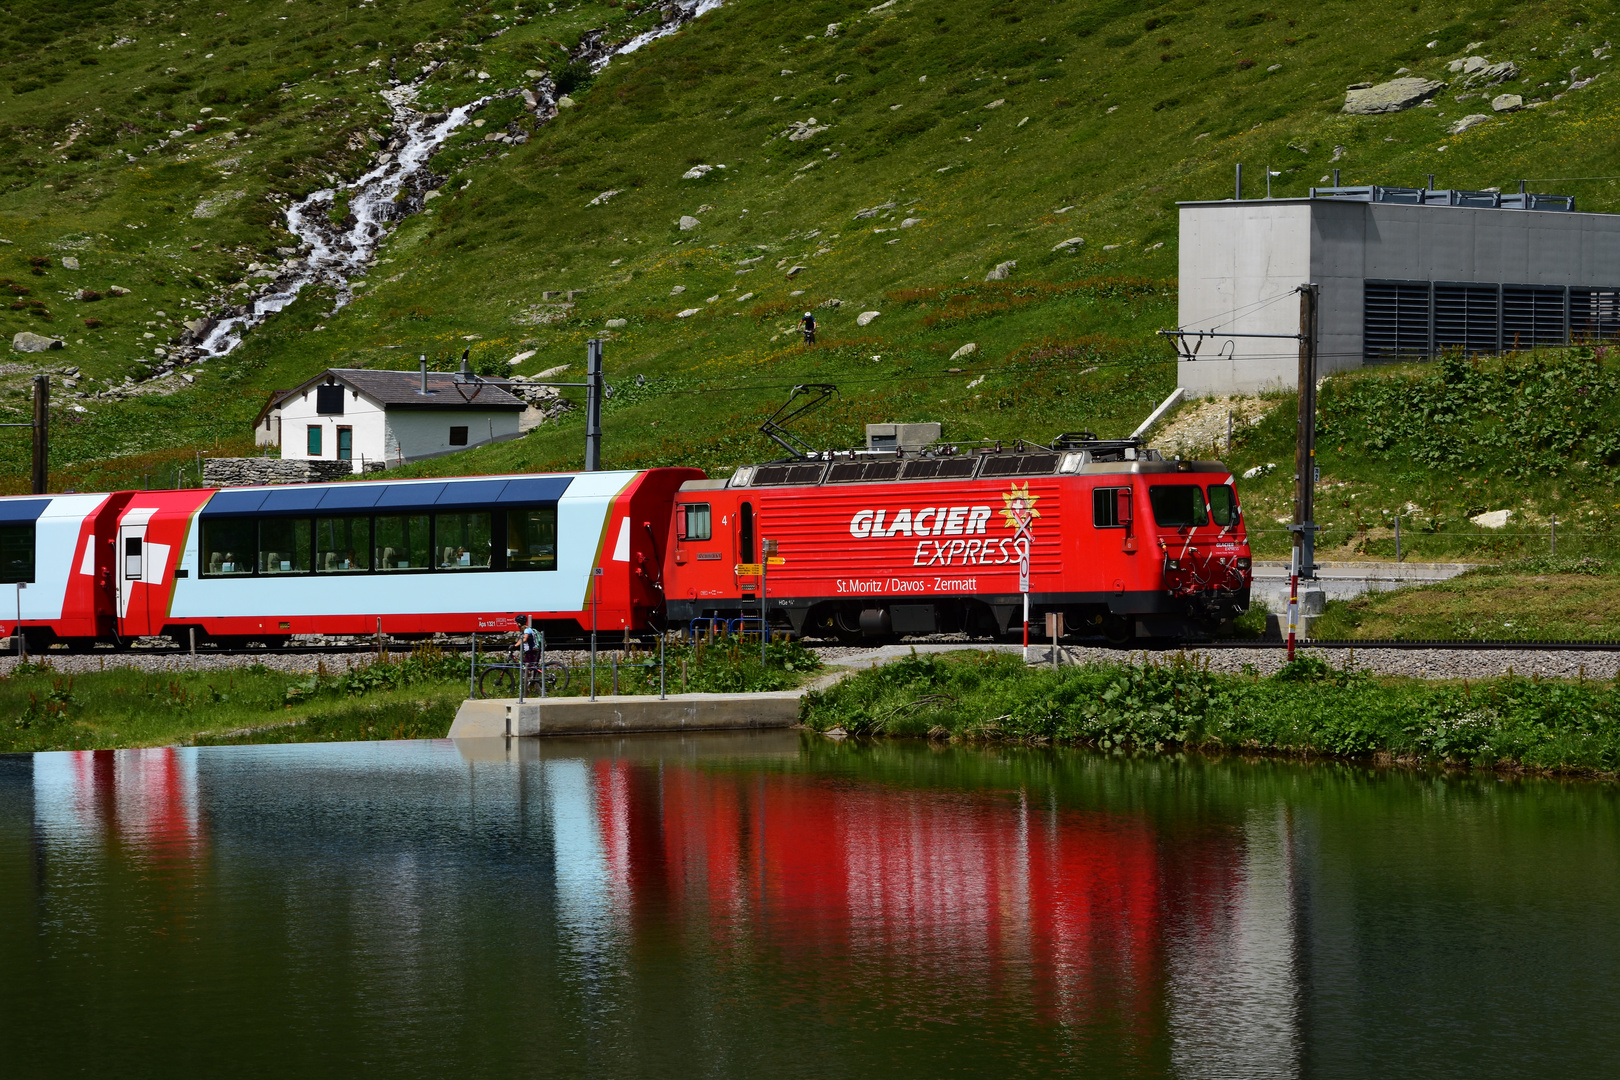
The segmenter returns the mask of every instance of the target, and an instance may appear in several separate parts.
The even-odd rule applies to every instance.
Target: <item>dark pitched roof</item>
[[[429,372],[427,376],[428,394],[420,394],[420,372],[359,369],[329,369],[304,386],[318,385],[328,374],[390,409],[522,410],[526,403],[509,392],[510,381],[503,379],[487,379],[477,382],[460,383],[455,373]]]

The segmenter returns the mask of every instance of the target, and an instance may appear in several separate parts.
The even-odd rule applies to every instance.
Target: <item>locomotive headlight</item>
[[[1166,560],[1166,569],[1170,571],[1179,571],[1180,569],[1179,560],[1168,558]]]
[[[1252,562],[1250,557],[1240,557],[1235,560],[1235,567],[1240,570],[1247,571],[1252,567]]]

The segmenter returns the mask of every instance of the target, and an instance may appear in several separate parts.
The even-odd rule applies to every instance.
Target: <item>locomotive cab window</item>
[[[1202,526],[1208,524],[1209,519],[1202,488],[1192,484],[1150,486],[1149,496],[1155,522],[1160,528],[1185,528]]]
[[[508,511],[507,516],[507,556],[506,569],[511,570],[557,570],[557,508],[550,507]]]
[[[35,581],[35,524],[30,522],[25,524],[11,524],[0,526],[0,583],[31,583]]]
[[[1224,527],[1239,524],[1240,515],[1234,490],[1230,485],[1210,485],[1208,489],[1208,500],[1211,520],[1216,524]]]
[[[1120,496],[1129,494],[1130,488],[1106,488],[1100,487],[1093,490],[1093,511],[1094,527],[1101,528],[1124,527],[1126,523],[1122,521],[1119,511]]]
[[[706,541],[712,538],[712,518],[711,505],[707,503],[681,505],[678,509],[677,526],[677,539],[693,541]]]
[[[202,521],[201,575],[207,577],[229,577],[251,575],[258,558],[258,535],[257,522],[250,518],[226,518]]]

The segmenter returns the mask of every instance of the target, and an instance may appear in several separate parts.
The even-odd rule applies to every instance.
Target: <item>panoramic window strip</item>
[[[1427,359],[1447,350],[1482,354],[1620,339],[1620,287],[1576,287],[1416,281],[1369,281],[1364,284],[1363,355],[1364,363],[1396,362]]]
[[[555,506],[470,509],[432,514],[339,514],[309,517],[277,516],[204,518],[201,523],[201,577],[209,578],[280,577],[296,575],[347,576],[380,573],[388,574],[495,571],[553,571],[557,569],[558,510]],[[22,571],[23,558],[0,549]],[[32,562],[32,526],[26,562]]]

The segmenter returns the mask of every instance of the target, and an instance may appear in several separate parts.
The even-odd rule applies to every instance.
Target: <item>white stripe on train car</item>
[[[25,622],[55,621],[62,618],[68,582],[76,567],[79,554],[79,536],[87,516],[94,513],[109,497],[103,494],[49,496],[50,501],[36,522],[35,545],[35,580],[21,591],[21,614]]]
[[[118,525],[126,527],[137,527],[147,525],[152,517],[157,511],[158,507],[134,507],[126,510],[119,520]]]
[[[617,539],[611,561],[628,563],[630,554],[630,522],[628,517],[621,520]]]
[[[224,617],[310,617],[351,615],[360,612],[369,616],[457,614],[469,612],[542,611],[576,612],[585,610],[591,569],[603,552],[613,502],[641,473],[632,470],[575,474],[558,503],[558,570],[504,573],[495,572],[331,575],[243,578],[205,578],[198,576],[200,533],[195,516],[177,565],[189,574],[174,581],[169,621]]]
[[[91,534],[85,538],[85,545],[78,572],[82,575],[93,576],[95,572],[95,535]]]

